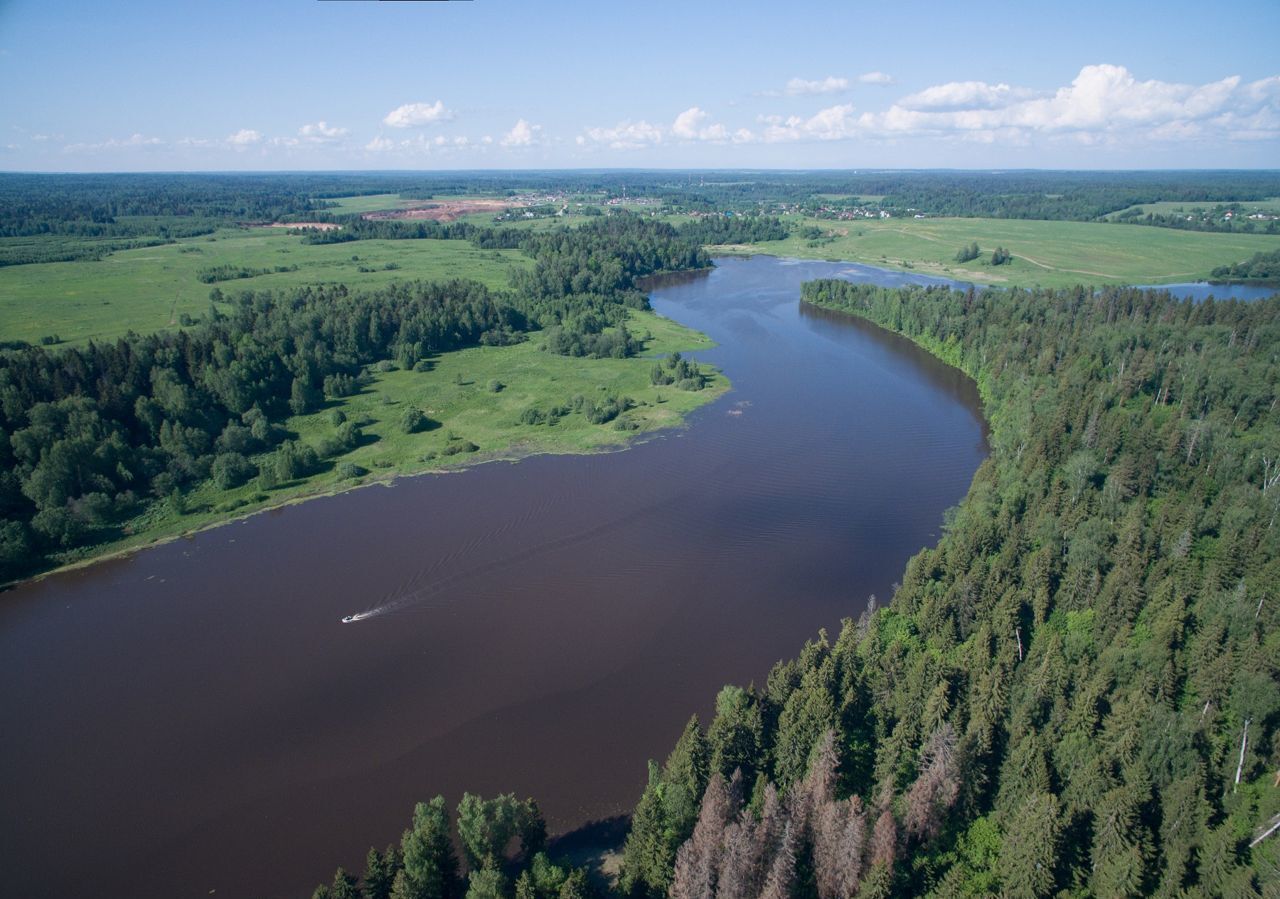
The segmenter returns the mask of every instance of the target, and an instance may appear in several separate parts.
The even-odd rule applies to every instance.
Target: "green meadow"
[[[1250,200],[1233,203],[1199,201],[1195,202],[1181,201],[1162,201],[1139,204],[1110,214],[1108,218],[1114,219],[1136,210],[1143,214],[1154,214],[1158,215],[1203,213],[1220,206],[1234,205],[1240,207],[1245,213],[1260,212],[1270,214],[1280,214],[1280,197],[1261,200]]]
[[[1063,287],[1081,283],[1106,284],[1160,284],[1208,279],[1212,268],[1280,248],[1280,236],[1268,235],[1204,233],[1143,226],[1039,220],[947,218],[837,221],[789,218],[795,233],[784,241],[720,248],[713,251],[766,253],[804,258],[844,260],[962,280],[1011,286]],[[978,259],[962,264],[954,262],[958,249],[976,241],[983,253]],[[1009,264],[991,266],[991,252],[1001,245],[1014,256]],[[800,236],[809,226],[821,229],[823,236],[814,240]]]
[[[515,250],[481,250],[464,241],[414,240],[375,240],[312,246],[281,228],[226,229],[209,236],[185,239],[173,244],[116,252],[100,260],[19,265],[0,268],[0,339],[34,342],[55,334],[64,342],[115,338],[131,330],[142,333],[180,326],[186,316],[194,320],[208,311],[210,292],[216,287],[227,293],[248,289],[282,289],[317,283],[344,283],[353,289],[382,286],[394,280],[472,278],[492,288],[505,288],[514,269],[531,264],[525,255]],[[271,273],[213,283],[202,283],[199,272],[220,266],[230,266]]]

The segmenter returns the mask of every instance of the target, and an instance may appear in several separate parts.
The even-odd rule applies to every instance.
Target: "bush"
[[[289,481],[304,477],[314,471],[319,462],[316,450],[308,445],[286,439],[278,448],[271,461],[277,483]]]
[[[348,461],[340,463],[337,467],[337,472],[340,479],[351,479],[360,477],[367,473],[365,468]]]
[[[413,434],[426,429],[429,420],[426,415],[420,410],[416,408],[410,407],[403,412],[400,421],[400,427],[403,432],[407,434]]]
[[[492,379],[488,382],[487,389],[492,393],[500,393],[506,386],[500,381],[496,379]]]
[[[360,389],[355,379],[351,375],[343,373],[336,373],[325,377],[323,383],[324,394],[329,397],[338,398],[354,395]]]
[[[211,476],[214,483],[221,490],[233,489],[245,483],[257,473],[257,468],[243,455],[237,452],[223,452],[216,457],[211,468]]]

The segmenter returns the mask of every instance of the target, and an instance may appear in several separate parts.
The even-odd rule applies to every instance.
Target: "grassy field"
[[[129,330],[148,332],[178,326],[184,314],[195,318],[207,312],[211,290],[278,289],[307,284],[341,282],[355,289],[380,286],[395,280],[470,277],[497,289],[507,286],[512,269],[531,264],[519,251],[479,250],[467,242],[423,240],[389,241],[376,240],[313,246],[279,228],[223,230],[215,235],[182,240],[174,244],[119,252],[97,261],[47,263],[0,268],[0,339],[36,342],[54,333],[66,342],[118,337]],[[199,281],[198,271],[221,265],[274,270],[269,274],[211,284]]]
[[[326,198],[325,202],[330,202],[338,205],[324,211],[333,214],[361,214],[371,212],[398,209],[416,202],[427,202],[405,200],[398,194],[394,193],[384,194],[330,198]]]
[[[1206,212],[1219,206],[1230,205],[1238,205],[1245,213],[1260,212],[1271,214],[1280,214],[1280,198],[1271,198],[1263,200],[1242,201],[1237,204],[1228,204],[1215,201],[1211,202],[1163,201],[1135,205],[1108,215],[1112,220],[1132,210],[1138,210],[1144,215],[1148,213],[1163,215],[1199,212]]]
[[[539,453],[584,453],[619,447],[639,435],[678,425],[687,413],[724,393],[730,387],[723,375],[703,366],[712,377],[703,391],[689,392],[650,384],[652,357],[709,348],[713,343],[703,335],[653,313],[632,312],[629,326],[635,335],[646,336],[644,356],[627,359],[570,358],[541,351],[538,334],[516,346],[467,348],[434,358],[429,371],[392,371],[375,374],[374,382],[357,395],[329,401],[321,411],[288,419],[284,425],[300,440],[314,446],[337,430],[332,417],[337,409],[362,428],[366,439],[357,449],[323,463],[322,470],[310,477],[263,490],[256,480],[226,492],[207,481],[186,495],[183,511],[161,501],[127,524],[129,537],[77,552],[68,562],[99,557],[208,527],[246,514],[405,475]],[[543,411],[570,402],[578,395],[597,401],[610,397],[630,397],[636,406],[618,418],[633,426],[622,430],[613,422],[592,425],[581,412],[567,415],[553,424],[521,424],[521,413],[533,406]],[[414,434],[404,434],[399,421],[407,408],[418,408],[430,418],[430,427]],[[354,464],[364,473],[344,478],[339,465]],[[476,450],[450,453],[449,447],[470,443]]]
[[[1249,258],[1253,253],[1280,249],[1280,236],[1202,233],[1159,228],[1095,223],[956,218],[843,221],[788,219],[799,228],[817,226],[825,236],[811,241],[796,235],[782,241],[726,248],[730,252],[758,252],[798,257],[853,261],[961,280],[1015,286],[1065,287],[1079,283],[1104,284],[1113,283],[1156,284],[1206,279],[1214,267]],[[984,254],[978,259],[961,265],[953,261],[958,249],[976,240]],[[993,268],[989,263],[991,253],[999,244],[1014,255],[1011,263]]]

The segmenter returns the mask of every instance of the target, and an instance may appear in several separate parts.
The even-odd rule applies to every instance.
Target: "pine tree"
[[[1005,833],[998,861],[998,867],[1005,894],[1013,899],[1030,899],[1050,895],[1054,885],[1054,869],[1060,831],[1058,800],[1049,793],[1031,794],[1017,806]]]
[[[438,796],[427,803],[418,803],[415,809],[412,826],[402,837],[403,869],[397,874],[392,893],[394,899],[452,899],[457,893],[458,862],[454,852],[450,834],[449,816],[442,796]]]

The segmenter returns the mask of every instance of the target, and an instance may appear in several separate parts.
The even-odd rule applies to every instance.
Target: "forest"
[[[353,424],[341,436],[313,447],[299,442],[281,426],[286,417],[316,410],[330,397],[350,394],[373,365],[392,362],[407,371],[434,354],[475,345],[501,345],[523,340],[530,331],[545,331],[544,348],[566,355],[626,357],[640,346],[624,327],[628,311],[649,306],[636,279],[659,272],[705,267],[709,257],[668,224],[616,213],[578,229],[524,236],[522,244],[536,260],[532,271],[519,273],[508,291],[495,292],[475,282],[395,282],[381,289],[353,292],[343,285],[318,285],[282,291],[213,292],[205,320],[192,328],[62,348],[30,347],[0,354],[0,580],[9,580],[47,567],[62,553],[114,539],[125,520],[154,502],[180,509],[191,486],[210,477],[225,490],[257,477],[264,490],[309,474],[327,457],[340,456],[362,438]],[[208,281],[241,277],[237,272],[213,272]]]

